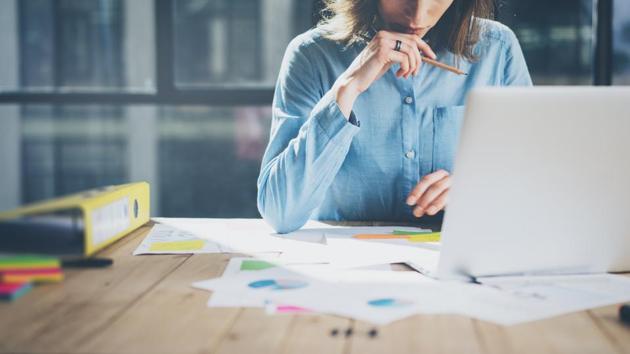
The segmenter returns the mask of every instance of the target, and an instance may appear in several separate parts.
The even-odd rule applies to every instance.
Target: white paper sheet
[[[370,271],[340,271],[332,268],[320,269],[313,267],[303,267],[303,274],[281,268],[274,268],[253,272],[242,272],[237,275],[224,277],[195,283],[194,287],[214,291],[207,306],[216,307],[264,307],[271,303],[296,306],[320,312],[352,317],[380,324],[384,324],[418,313],[420,303],[411,299],[411,294],[417,294],[412,288],[416,287],[424,292],[435,282],[414,272]],[[254,284],[266,284],[275,281],[280,284],[279,289],[272,285],[258,287]],[[297,284],[295,288],[282,289],[283,281],[287,284]],[[398,303],[383,303],[390,299],[397,299]],[[376,301],[377,305],[369,305],[370,301]]]
[[[395,263],[401,263],[412,262],[418,264],[424,264],[428,267],[435,267],[439,260],[439,251],[428,249],[373,242],[366,242],[359,240],[343,238],[328,238],[327,243],[329,250],[330,263],[340,268],[353,268],[372,264]]]
[[[224,277],[241,273],[239,272],[256,271],[250,269],[251,267],[244,266],[244,262],[251,262],[259,265],[264,262],[268,263],[269,268],[277,266],[279,267],[283,267],[294,272],[308,276],[324,272],[334,274],[337,269],[333,266],[327,265],[319,266],[321,265],[279,265],[275,262],[267,261],[259,258],[245,257],[234,257],[229,259],[229,261],[224,270],[222,276]],[[350,269],[350,270],[369,271],[393,271],[391,264],[377,264],[368,266]],[[272,258],[268,258],[269,260],[273,260]]]
[[[154,218],[156,222],[182,231],[216,245],[225,252],[244,253],[285,265],[314,264],[327,264],[340,268],[354,268],[380,264],[410,262],[433,265],[437,263],[439,252],[429,249],[382,243],[361,241],[343,236],[359,233],[378,233],[386,230],[393,231],[395,227],[367,227],[355,228],[333,227],[320,222],[310,221],[300,230],[290,234],[278,235],[261,219],[200,219]],[[317,242],[328,233],[340,236],[326,239],[326,243]]]
[[[153,220],[162,224],[186,231],[199,237],[218,244],[234,253],[254,254],[263,253],[292,252],[305,257],[303,261],[308,262],[308,251],[322,248],[326,246],[315,242],[304,242],[308,234],[307,230],[311,228],[320,228],[328,225],[314,221],[310,221],[293,241],[290,237],[284,238],[276,237],[274,230],[261,219],[214,219],[192,218],[154,218]]]
[[[356,267],[403,262],[432,270],[437,264],[440,251],[390,243],[367,242],[347,237],[359,233],[390,233],[394,228],[352,228],[332,227],[312,221],[295,234],[278,235],[260,219],[160,219],[157,232],[146,239],[136,252],[150,247],[151,242],[167,242],[197,238],[207,242],[209,252],[236,252],[248,254],[282,266],[257,271],[241,272],[240,267],[227,271],[224,277],[196,283],[193,286],[214,292],[209,302],[209,306],[265,306],[271,303],[297,306],[321,312],[356,318],[379,324],[384,324],[418,313],[459,314],[504,325],[510,325],[537,320],[572,312],[626,301],[630,301],[630,278],[608,275],[481,278],[482,285],[437,281],[412,272],[400,272],[369,270],[350,270]]]
[[[369,240],[353,239],[353,235],[364,234],[392,234],[396,230],[422,233],[425,232],[429,232],[432,230],[427,229],[399,226],[376,226],[374,227],[341,227],[333,229],[321,229],[322,233],[324,233],[326,242],[331,239],[348,239],[359,242],[364,242],[380,244],[386,244],[399,246],[412,247],[435,250],[439,250],[440,242],[412,242],[402,239],[377,239]]]
[[[492,287],[512,296],[519,307],[527,308],[527,321],[538,320],[578,311],[630,301],[630,277],[608,274],[591,274],[589,275],[522,276],[480,278],[479,281],[487,287]],[[506,318],[502,315],[501,324],[517,324],[517,318]],[[496,314],[487,313],[494,317]]]
[[[270,295],[271,301],[291,304],[295,306],[308,308],[313,311],[353,318],[383,325],[420,313],[426,313],[425,309],[436,307],[426,303],[429,297],[436,298],[429,301],[434,303],[438,296],[439,284],[427,278],[419,277],[417,273],[409,272],[386,272],[386,280],[379,276],[375,279],[362,281],[356,279],[362,271],[347,271],[345,275],[348,279],[340,279],[336,282],[311,280],[312,287],[303,291],[292,293],[286,292]],[[369,278],[383,272],[377,271],[370,271]]]
[[[133,255],[154,254],[179,254],[202,253],[222,253],[228,251],[218,244],[198,237],[195,234],[166,225],[160,224],[155,224],[152,228],[149,233],[133,253]],[[151,247],[154,243],[168,243],[184,241],[193,241],[195,240],[199,240],[203,241],[203,245],[200,249],[190,250],[178,250],[174,249],[168,250],[152,250]]]
[[[381,325],[417,314],[458,314],[502,325],[512,325],[539,320],[568,313],[630,300],[630,278],[611,275],[592,275],[557,277],[513,277],[482,279],[485,285],[434,280],[414,272],[403,272],[368,270],[341,270],[332,266],[304,265],[287,268],[277,267],[260,271],[232,273],[221,278],[195,283],[195,287],[215,291],[208,302],[209,306],[248,307],[253,306],[260,307],[276,304],[297,306],[318,312],[350,317]],[[254,288],[248,284],[275,279],[307,284],[295,289],[275,290],[270,286]]]

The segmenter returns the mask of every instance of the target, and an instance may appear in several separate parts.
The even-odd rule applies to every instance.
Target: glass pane
[[[0,146],[6,153],[0,155],[0,165],[12,172],[0,177],[0,196],[7,196],[0,204],[0,209],[7,209],[26,203],[95,187],[141,180],[150,181],[154,216],[205,217],[258,217],[256,202],[256,182],[263,152],[266,146],[271,119],[271,107],[150,106],[52,105],[28,105],[24,106],[0,106],[4,126],[0,133]]]
[[[543,2],[539,1],[506,0],[500,2],[497,14],[498,20],[513,29],[519,39],[534,82],[538,85],[551,85],[568,84],[588,85],[593,83],[593,47],[592,43],[593,29],[593,2],[589,0],[551,0]]]
[[[21,119],[22,181],[22,202],[26,203],[104,185],[123,183],[127,180],[127,171],[125,161],[127,146],[125,131],[124,109],[116,106],[67,106],[29,105],[20,107],[19,115]]]
[[[232,107],[228,108],[208,107],[163,107],[160,112],[159,125],[159,144],[158,148],[161,203],[161,213],[166,216],[207,217],[259,217],[256,204],[257,187],[256,182],[263,153],[267,143],[271,117],[271,107]]]
[[[0,63],[8,63],[0,77],[0,90],[47,91],[76,91],[80,90],[99,91],[150,90],[154,87],[154,65],[153,0],[136,0],[132,1],[116,0],[0,0],[1,15],[0,28],[3,34],[0,38]]]
[[[180,87],[193,87],[219,85],[258,86],[273,86],[276,78],[285,48],[291,39],[311,26],[313,9],[313,1],[297,0],[277,0],[271,1],[249,0],[175,0],[175,70],[176,84]]]
[[[614,0],[613,31],[614,50],[613,65],[613,84],[618,85],[630,85],[630,2],[626,0]]]

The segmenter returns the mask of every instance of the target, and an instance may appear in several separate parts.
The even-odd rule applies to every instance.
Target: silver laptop
[[[453,183],[442,231],[442,242],[437,277],[452,278],[521,274],[584,273],[630,270],[630,88],[564,87],[537,87],[533,88],[486,88],[473,91],[469,97],[453,174]]]

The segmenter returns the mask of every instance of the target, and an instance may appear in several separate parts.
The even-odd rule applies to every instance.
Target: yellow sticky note
[[[441,233],[438,232],[434,233],[429,233],[420,235],[410,236],[408,239],[409,242],[419,243],[430,242],[440,242],[440,234]]]
[[[203,240],[184,240],[182,241],[156,242],[152,243],[149,249],[151,251],[158,251],[162,252],[175,251],[193,251],[202,249],[204,245],[205,241]]]

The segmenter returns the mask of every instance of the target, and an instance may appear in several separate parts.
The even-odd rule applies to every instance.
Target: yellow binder
[[[128,184],[104,187],[29,205],[8,212],[0,213],[0,251],[65,254],[77,254],[90,255],[119,239],[147,222],[150,217],[150,196],[149,185],[146,181]]]

